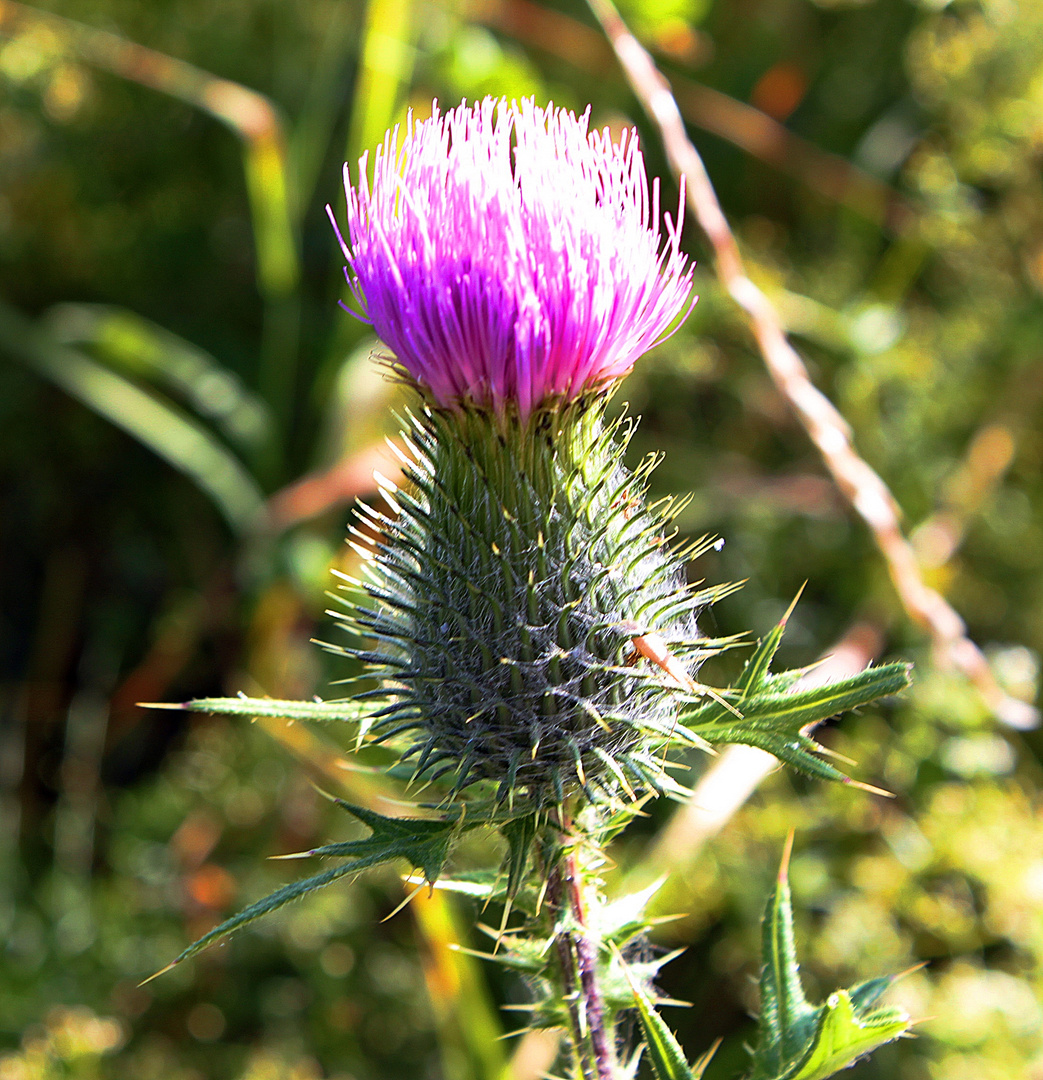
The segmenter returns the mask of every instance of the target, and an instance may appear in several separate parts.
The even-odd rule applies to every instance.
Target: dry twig
[[[732,298],[747,312],[756,341],[771,377],[818,448],[839,489],[868,526],[885,560],[900,599],[909,617],[929,634],[939,664],[957,667],[970,679],[999,720],[1021,730],[1037,725],[1039,717],[1036,708],[1005,693],[995,679],[981,650],[968,638],[963,620],[941,595],[925,584],[913,549],[901,530],[898,507],[885,483],[854,449],[849,426],[827,397],[812,384],[803,361],[787,339],[778,316],[767,297],[746,275],[742,257],[700,156],[687,135],[681,114],[668,84],[645,49],[630,32],[609,0],[588,0],[613,48],[637,98],[659,129],[671,168],[686,181],[687,201],[715,251],[717,273]]]
[[[674,95],[685,118],[694,125],[712,133],[794,178],[820,195],[845,206],[879,226],[895,232],[902,232],[914,218],[914,210],[895,189],[838,155],[825,151],[804,139],[761,110],[693,80],[679,77],[674,79]],[[552,55],[591,76],[600,77],[611,57],[611,48],[598,31],[564,13],[546,7],[531,0],[471,0],[469,16],[528,46]]]
[[[274,531],[281,532],[329,511],[353,504],[358,498],[368,496],[376,491],[375,469],[394,480],[400,476],[400,467],[391,453],[382,445],[370,445],[337,462],[329,468],[305,475],[273,494],[268,501],[268,519]]]

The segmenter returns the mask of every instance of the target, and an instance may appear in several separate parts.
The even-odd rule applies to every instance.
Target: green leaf
[[[793,929],[791,900],[787,871],[792,835],[784,855],[777,882],[768,901],[763,927],[763,964],[760,982],[761,1005],[760,1036],[749,1080],[822,1080],[853,1064],[859,1057],[907,1032],[912,1024],[907,1014],[899,1008],[869,1008],[894,979],[886,978],[870,980],[850,990],[837,990],[822,1006],[809,1004],[801,985]]]
[[[769,676],[770,667],[782,639],[788,620],[799,597],[799,592],[790,607],[779,622],[758,645],[754,653],[747,662],[735,688],[740,692],[740,700],[759,691]]]
[[[523,883],[532,845],[535,838],[539,821],[539,814],[530,814],[509,821],[500,826],[500,831],[508,843],[508,850],[506,864],[508,874],[507,889],[507,898],[514,898]]]
[[[787,730],[801,730],[818,723],[838,713],[862,706],[880,697],[899,692],[909,686],[909,664],[897,662],[867,669],[850,677],[797,692],[781,694],[767,693],[758,695],[748,702],[740,701],[740,708],[745,718],[770,720],[773,724],[784,725]]]
[[[688,1063],[676,1038],[661,1016],[656,1012],[650,1000],[634,979],[627,975],[648,1051],[649,1059],[658,1080],[699,1080],[710,1060],[710,1054],[705,1055],[693,1066]]]
[[[379,0],[368,5],[361,49],[361,61],[350,125],[347,160],[355,162],[362,151],[379,144],[397,116],[400,103],[409,87],[416,50],[414,44],[418,28],[418,21],[412,5],[404,0]]]
[[[902,661],[865,669],[847,678],[792,693],[773,693],[775,680],[784,680],[786,674],[769,677],[763,690],[735,699],[732,692],[726,693],[742,714],[742,721],[716,701],[709,701],[684,714],[685,726],[709,739],[715,730],[731,725],[740,729],[746,724],[772,727],[786,731],[801,731],[841,712],[860,707],[880,697],[899,692],[910,685],[910,666]]]
[[[249,698],[245,696],[226,698],[211,698],[195,699],[181,704],[151,703],[145,707],[161,709],[171,709],[239,717],[265,717],[298,720],[362,722],[375,706],[371,701],[346,700],[329,702]]]
[[[712,744],[740,743],[757,747],[771,753],[790,766],[817,778],[846,782],[847,778],[840,770],[816,757],[821,747],[806,732],[816,724],[840,712],[866,704],[879,697],[905,689],[909,682],[908,665],[899,662],[868,669],[847,679],[793,694],[765,694],[744,699],[739,703],[743,715],[741,720],[714,702],[684,717],[686,727]]]
[[[242,463],[206,426],[186,415],[172,403],[150,393],[77,350],[61,344],[29,322],[12,307],[0,303],[0,349],[24,363],[102,417],[115,424],[187,476],[213,501],[235,532],[248,533],[261,528],[266,522],[265,497],[256,481]]]
[[[589,917],[600,938],[621,948],[635,937],[648,931],[656,921],[646,913],[649,903],[667,880],[664,876],[640,890],[625,894],[611,901],[600,904],[591,910]]]
[[[897,1038],[909,1030],[910,1018],[899,1008],[881,1009],[866,1015],[859,1015],[847,990],[837,990],[827,1000],[819,1022],[811,1052],[796,1072],[785,1073],[785,1080],[823,1080],[850,1066],[859,1058],[880,1046]]]
[[[369,827],[373,835],[364,839],[329,845],[288,857],[323,856],[352,856],[352,861],[290,884],[257,901],[223,922],[189,946],[166,967],[151,977],[156,977],[204,949],[210,944],[247,924],[343,877],[397,858],[404,858],[413,867],[419,867],[429,882],[434,882],[444,867],[453,836],[460,824],[459,818],[443,819],[388,818],[368,809],[350,804],[340,799],[332,799],[336,804]]]
[[[780,730],[769,719],[759,721],[745,716],[743,722],[718,723],[708,730],[704,728],[695,729],[712,744],[741,744],[753,746],[772,754],[780,760],[801,772],[822,779],[843,782],[848,779],[843,773],[832,765],[815,756],[820,749],[819,744],[801,732],[789,732],[784,729]]]
[[[793,928],[791,900],[787,870],[792,841],[792,834],[786,848],[775,887],[770,895],[762,927],[762,969],[760,981],[760,1020],[761,1038],[755,1059],[765,1076],[782,1075],[783,1062],[801,1055],[812,1034],[820,1009],[811,1005],[805,997],[800,979]]]
[[[686,730],[712,744],[745,744],[765,750],[799,771],[822,779],[850,782],[840,770],[815,756],[821,748],[807,733],[817,724],[839,713],[863,706],[880,697],[899,692],[910,684],[910,666],[900,662],[868,668],[854,676],[790,693],[790,687],[800,679],[802,672],[770,673],[770,664],[777,650],[790,612],[783,619],[758,646],[734,688],[723,695],[741,714],[741,718],[716,700],[707,701],[684,713],[682,719]]]
[[[313,876],[290,884],[257,901],[223,922],[189,946],[168,965],[145,981],[150,981],[204,949],[215,941],[309,893],[321,888],[346,875],[357,871],[384,860],[379,859],[363,860],[334,868]]]
[[[867,980],[848,989],[848,993],[856,1010],[860,1012],[864,1011],[878,1000],[881,995],[893,984],[899,976],[891,975]]]
[[[134,312],[114,306],[97,304],[66,303],[54,306],[45,315],[45,325],[56,341],[64,346],[89,346],[97,357],[125,375],[142,380],[171,393],[211,423],[246,454],[254,454],[272,437],[272,417],[266,404],[208,352]]]
[[[372,837],[353,843],[366,846],[365,852],[383,852],[380,862],[399,857],[409,860],[412,866],[422,869],[427,881],[433,883],[441,873],[447,858],[452,837],[462,825],[462,815],[446,818],[389,818],[367,808],[351,804],[339,798],[333,798],[334,803],[372,829]]]

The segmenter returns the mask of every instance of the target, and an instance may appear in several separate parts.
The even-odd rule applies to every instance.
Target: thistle
[[[890,664],[825,687],[797,689],[801,673],[770,670],[786,619],[761,640],[733,688],[717,692],[694,681],[701,661],[736,642],[703,637],[696,616],[729,587],[692,588],[685,567],[706,545],[672,546],[670,523],[680,503],[645,501],[653,457],[632,470],[623,462],[633,424],[607,415],[608,398],[641,353],[674,330],[691,308],[692,268],[679,248],[683,205],[661,225],[658,184],[649,187],[635,135],[589,131],[588,115],[488,100],[390,131],[372,164],[363,156],[355,183],[346,171],[347,227],[337,232],[358,317],[370,321],[414,395],[401,436],[404,484],[381,481],[385,509],[359,508],[376,541],[356,529],[363,577],[348,581],[339,618],[353,642],[328,647],[362,661],[364,682],[350,701],[315,703],[213,699],[188,704],[199,711],[353,721],[360,740],[397,746],[406,777],[435,791],[424,818],[393,819],[341,802],[373,835],[305,853],[348,860],[251,905],[187,949],[175,963],[231,930],[338,878],[383,861],[405,859],[430,882],[442,876],[459,831],[484,826],[499,828],[508,846],[503,868],[466,880],[467,893],[504,901],[504,925],[514,904],[524,919],[498,957],[527,975],[533,991],[532,1024],[566,1030],[573,1078],[611,1080],[623,1076],[615,1022],[623,1010],[636,1010],[659,1080],[696,1080],[702,1065],[690,1066],[654,1007],[657,960],[634,964],[652,893],[606,903],[599,876],[603,846],[652,794],[686,794],[669,773],[670,752],[725,743],[758,745],[812,776],[848,781],[817,753],[810,731],[820,720],[906,686],[906,665]],[[765,1015],[768,1019],[753,1063],[757,1080],[818,1080],[907,1028],[907,1017],[869,1008],[887,980],[876,980],[817,1007],[799,997],[787,894],[781,883],[766,915]]]
[[[689,686],[635,658],[634,641],[652,630],[692,664],[715,649],[699,635],[694,615],[715,591],[693,592],[685,585],[685,556],[665,542],[671,504],[650,508],[642,501],[650,462],[633,474],[622,463],[631,427],[605,418],[605,404],[618,377],[690,307],[691,271],[679,249],[680,212],[664,248],[658,229],[658,185],[649,190],[635,138],[588,132],[586,116],[488,101],[408,126],[401,146],[393,132],[375,157],[373,186],[366,184],[367,158],[360,162],[358,188],[347,182],[348,238],[340,237],[352,293],[417,390],[418,403],[404,436],[406,491],[385,490],[392,516],[362,507],[380,537],[361,583],[370,604],[349,606],[341,621],[375,641],[374,647],[343,650],[364,660],[391,701],[373,715],[373,737],[412,736],[402,760],[415,762],[415,777],[451,776],[450,798],[476,780],[495,783],[498,801],[547,810],[581,788],[589,800],[610,801],[671,784],[656,753],[666,741],[696,741],[677,721],[677,699]]]

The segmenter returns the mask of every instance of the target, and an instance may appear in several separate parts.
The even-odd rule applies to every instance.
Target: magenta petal
[[[346,171],[347,230],[336,234],[347,261],[346,274],[362,314],[407,370],[441,404],[451,407],[465,400],[500,413],[511,407],[524,418],[551,397],[575,398],[589,388],[623,376],[691,305],[692,267],[680,250],[681,207],[675,223],[667,219],[665,245],[659,230],[658,184],[650,190],[634,132],[613,143],[608,131],[588,133],[589,111],[578,117],[566,110],[488,99],[441,114],[436,102],[431,119],[391,131],[373,157],[373,183],[366,183],[368,154],[360,160],[358,185],[352,187]]]

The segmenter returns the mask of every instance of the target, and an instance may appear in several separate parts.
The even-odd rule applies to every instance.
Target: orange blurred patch
[[[709,38],[680,18],[670,18],[660,24],[655,31],[654,42],[657,49],[672,60],[694,66],[708,63],[712,57],[713,49]]]
[[[965,490],[960,492],[965,498],[981,500],[1007,471],[1015,457],[1016,445],[1012,431],[1004,424],[992,424],[984,427],[976,434],[967,452],[966,465],[966,478],[963,486]]]
[[[803,70],[791,62],[780,62],[769,69],[756,83],[751,94],[751,104],[775,119],[782,121],[789,117],[803,99],[808,87],[808,79]]]
[[[203,866],[186,880],[186,890],[190,898],[201,907],[217,910],[223,910],[229,906],[234,899],[236,891],[235,881],[227,871],[215,864],[208,864]]]

